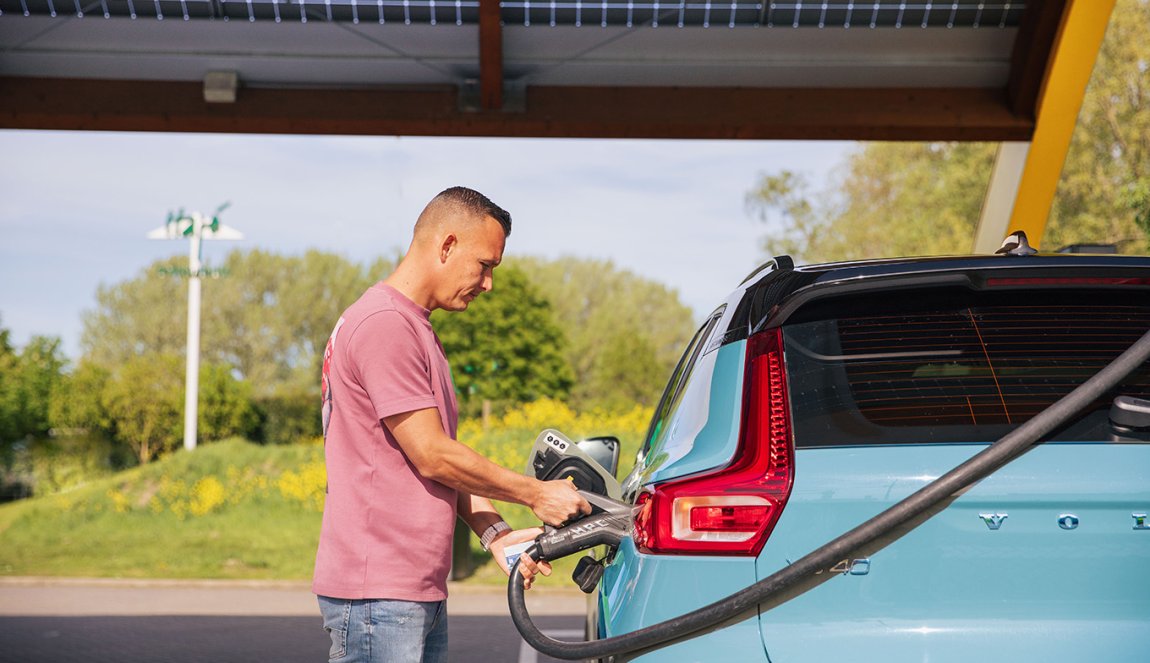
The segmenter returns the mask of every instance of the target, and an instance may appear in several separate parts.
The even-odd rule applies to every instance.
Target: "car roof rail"
[[[795,266],[793,259],[788,255],[780,255],[772,258],[757,267],[740,282],[740,286],[746,284],[766,269],[773,269],[773,271],[792,271]]]

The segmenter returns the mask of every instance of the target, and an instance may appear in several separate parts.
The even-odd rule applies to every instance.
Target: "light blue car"
[[[619,635],[678,616],[741,590],[881,512],[986,447],[1082,383],[1150,329],[1150,257],[1035,255],[893,260],[797,267],[779,257],[749,278],[698,330],[666,387],[634,470],[622,483],[624,498],[641,506],[633,535],[615,552],[594,595],[587,625],[591,640]],[[1148,661],[1150,653],[1150,366],[1145,365],[1044,442],[953,499],[937,515],[867,558],[840,560],[817,587],[719,630],[648,653],[640,661],[890,662],[969,663]]]

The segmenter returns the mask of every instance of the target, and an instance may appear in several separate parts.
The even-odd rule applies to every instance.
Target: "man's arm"
[[[486,498],[459,492],[457,500],[457,511],[459,516],[472,530],[477,536],[481,536],[489,527],[503,520],[491,502]],[[506,546],[533,540],[543,531],[540,527],[520,530],[506,530],[499,532],[489,544],[488,549],[499,566],[505,573],[509,573],[504,550]],[[551,566],[545,561],[535,562],[528,557],[522,557],[520,564],[520,572],[524,579],[524,587],[529,589],[537,572],[547,576],[551,574]]]
[[[545,523],[557,525],[580,513],[590,513],[590,505],[576,491],[573,484],[567,481],[542,481],[506,469],[492,462],[461,443],[450,438],[443,429],[438,411],[434,407],[385,417],[383,421],[398,442],[404,453],[423,477],[440,482],[464,493],[526,505]]]

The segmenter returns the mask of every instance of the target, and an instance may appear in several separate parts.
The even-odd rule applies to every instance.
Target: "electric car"
[[[622,499],[637,505],[633,534],[611,553],[590,605],[586,635],[593,640],[629,633],[725,598],[786,566],[906,497],[1002,437],[1079,385],[1150,330],[1150,257],[1039,254],[885,260],[795,267],[787,256],[773,259],[746,279],[698,330],[669,379],[632,473],[622,481]],[[642,661],[897,662],[1142,661],[1150,654],[1150,369],[1145,363],[1120,385],[1017,459],[952,499],[932,517],[867,557],[844,559],[820,572],[820,583],[721,629],[644,654]]]

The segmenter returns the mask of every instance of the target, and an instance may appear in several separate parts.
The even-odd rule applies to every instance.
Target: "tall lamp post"
[[[149,239],[190,239],[188,275],[189,279],[187,330],[184,448],[190,451],[195,449],[197,441],[199,368],[200,360],[201,275],[206,275],[202,265],[202,240],[236,240],[243,239],[242,233],[219,222],[219,216],[230,204],[225,202],[209,217],[195,211],[186,215],[182,209],[176,213],[169,213],[166,224],[146,234]]]

